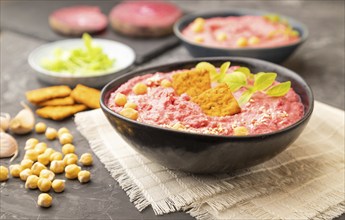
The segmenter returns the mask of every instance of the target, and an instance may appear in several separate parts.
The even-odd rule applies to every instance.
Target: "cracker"
[[[221,84],[220,84],[216,87],[208,90],[204,92],[199,95],[192,98],[192,101],[199,105],[204,113],[207,115],[212,116],[226,116],[235,114],[240,112],[241,110],[236,100],[232,94],[227,84],[223,83]]]
[[[184,93],[186,93],[191,97],[198,95],[207,90],[211,88],[211,82],[209,72],[205,70],[193,69],[177,73],[173,75],[172,76],[172,85],[178,95],[180,95]]]
[[[87,106],[80,104],[75,104],[77,105],[63,106],[47,106],[36,110],[36,114],[41,117],[43,118],[47,118],[55,120],[61,120],[63,119],[71,116],[78,112],[82,111],[87,109]]]
[[[79,84],[74,88],[74,89],[71,94],[71,95],[76,102],[81,103],[93,109],[100,108],[100,91],[96,89],[92,88]]]
[[[39,106],[60,106],[73,105],[75,103],[74,99],[70,96],[62,98],[57,98],[42,102],[38,103]]]
[[[65,97],[69,96],[71,92],[71,89],[67,86],[50,86],[52,87],[47,87],[33,90],[26,92],[26,97],[28,101],[34,104],[38,104],[38,103],[46,101],[51,99]]]

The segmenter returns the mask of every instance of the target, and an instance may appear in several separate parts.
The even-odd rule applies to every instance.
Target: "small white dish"
[[[76,75],[65,73],[61,73],[50,71],[42,67],[41,64],[43,58],[53,58],[53,52],[56,48],[60,48],[63,50],[71,50],[71,49],[84,47],[84,43],[82,39],[69,39],[46,44],[39,47],[30,53],[28,60],[29,64],[37,73],[37,77],[41,80],[49,84],[56,85],[67,85],[73,87],[78,84],[82,84],[87,86],[99,88],[103,86],[114,78],[130,68],[133,64],[136,56],[134,50],[128,46],[122,43],[110,40],[93,38],[92,42],[98,46],[102,47],[104,53],[105,53],[111,58],[116,60],[113,67],[101,73],[97,73],[97,75]]]

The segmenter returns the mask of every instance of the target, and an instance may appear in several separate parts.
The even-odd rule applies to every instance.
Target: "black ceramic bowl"
[[[313,110],[313,95],[311,89],[299,75],[281,66],[268,62],[250,58],[236,58],[228,57],[226,58],[212,58],[196,59],[157,66],[128,73],[113,80],[104,87],[101,94],[101,108],[111,124],[129,145],[146,157],[163,165],[169,168],[198,173],[227,172],[242,168],[250,167],[268,160],[281,152],[294,142],[301,133],[308,121]],[[294,89],[300,96],[305,108],[305,114],[303,118],[294,124],[286,128],[276,132],[259,135],[247,136],[229,136],[209,135],[179,131],[141,123],[126,118],[108,108],[106,104],[110,94],[114,91],[121,85],[133,77],[150,73],[161,72],[168,72],[175,70],[187,68],[191,68],[201,61],[207,61],[218,66],[227,61],[231,61],[232,65],[246,66],[255,73],[260,71],[275,72],[278,74],[277,81],[283,81],[290,80]]]
[[[308,30],[305,25],[291,18],[285,16],[281,16],[282,18],[287,20],[293,28],[295,30],[299,32],[300,36],[300,40],[295,43],[283,46],[267,48],[225,48],[205,46],[193,42],[187,39],[182,35],[181,31],[189,24],[195,19],[199,17],[205,18],[220,17],[234,16],[253,15],[263,15],[271,13],[257,10],[242,9],[230,10],[225,11],[209,12],[191,14],[183,17],[175,23],[174,28],[174,32],[176,36],[180,39],[192,56],[197,57],[211,57],[232,56],[249,57],[266,60],[271,62],[280,63],[287,59],[308,37]]]

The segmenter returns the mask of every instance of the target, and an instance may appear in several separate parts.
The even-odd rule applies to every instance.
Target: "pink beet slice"
[[[161,36],[166,35],[171,33],[173,24],[182,16],[182,11],[178,7],[171,3],[160,1],[145,1],[126,1],[119,4],[114,7],[111,11],[109,16],[112,27],[117,31],[123,34],[131,36],[147,37],[154,36]]]
[[[55,11],[50,15],[49,20],[50,25],[53,30],[62,34],[69,35],[75,35],[79,36],[86,32],[89,33],[94,33],[99,32],[103,30],[107,27],[107,18],[101,11],[98,6],[74,6],[72,7],[68,7],[59,9]]]

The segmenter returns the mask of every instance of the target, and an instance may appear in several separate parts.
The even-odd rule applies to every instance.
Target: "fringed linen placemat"
[[[111,126],[100,109],[76,114],[75,120],[78,129],[88,140],[92,149],[112,175],[126,192],[130,199],[139,211],[151,205],[156,215],[178,211],[185,211],[198,219],[320,219],[336,217],[345,212],[344,147],[344,111],[329,106],[315,101],[315,108],[309,123],[304,131],[296,141],[286,150],[274,158],[260,165],[230,174],[198,175],[166,169],[166,168],[145,158],[131,148],[115,131]]]

